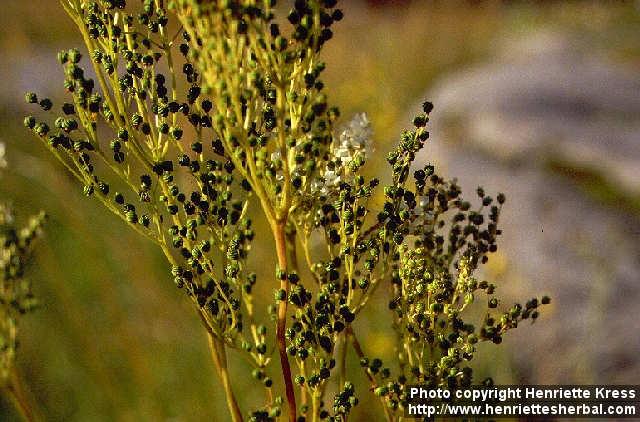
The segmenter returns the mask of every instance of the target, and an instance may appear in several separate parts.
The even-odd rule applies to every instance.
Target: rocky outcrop
[[[487,192],[505,192],[508,198],[501,220],[503,231],[500,253],[488,267],[491,276],[503,279],[509,297],[523,299],[535,293],[546,293],[553,297],[553,305],[533,328],[520,329],[507,344],[512,346],[517,381],[534,383],[635,382],[640,371],[640,336],[636,334],[640,328],[640,253],[640,79],[637,74],[592,53],[578,41],[547,32],[504,47],[490,64],[478,66],[444,79],[425,96],[437,104],[432,119],[432,142],[423,152],[419,160],[436,162],[444,175],[457,176],[464,190],[472,192],[481,184]],[[495,263],[506,261],[506,269]]]

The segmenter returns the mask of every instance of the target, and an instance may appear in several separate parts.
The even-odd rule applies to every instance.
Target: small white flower
[[[366,155],[371,148],[371,138],[373,133],[369,119],[365,113],[357,113],[342,131],[339,138],[340,145],[335,149],[335,156],[341,160],[345,164],[355,157],[356,153],[362,153]]]
[[[341,146],[354,149],[364,149],[370,146],[370,143],[373,131],[372,130],[371,125],[366,113],[357,113],[352,119],[341,133],[340,138]]]
[[[334,156],[340,160],[343,165],[346,164],[352,160],[353,156],[353,155],[349,150],[348,148],[342,146],[337,148],[334,151]]]
[[[324,175],[325,182],[325,186],[334,186],[340,183],[340,176],[333,171],[326,171]]]
[[[311,191],[313,192],[317,192],[321,190],[324,186],[324,184],[321,180],[317,179],[311,183]]]
[[[327,195],[331,193],[337,193],[337,188],[343,180],[349,180],[352,176],[348,167],[349,163],[356,157],[360,155],[366,157],[367,151],[372,149],[371,144],[372,129],[368,118],[365,113],[360,113],[355,115],[352,119],[342,130],[338,138],[334,140],[331,163],[324,170],[320,172],[321,176],[318,180],[314,180],[311,185],[312,192]]]

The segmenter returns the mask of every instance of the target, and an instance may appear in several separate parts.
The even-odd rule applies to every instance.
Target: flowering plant
[[[397,420],[406,404],[405,384],[413,382],[453,386],[472,383],[469,365],[479,341],[500,342],[504,333],[524,319],[537,317],[537,300],[499,312],[494,285],[476,279],[474,274],[496,248],[498,217],[505,197],[499,194],[495,201],[479,188],[480,208],[464,200],[457,184],[439,177],[431,165],[414,168],[415,156],[430,136],[426,128],[433,106],[428,101],[388,157],[390,178],[381,189],[379,179],[366,179],[362,173],[373,136],[366,115],[358,115],[340,130],[338,109],[329,105],[321,77],[324,67],[318,54],[332,37],[332,25],[344,17],[335,0],[297,0],[284,20],[277,19],[275,0],[145,0],[136,8],[121,0],[60,0],[82,36],[94,78],[80,66],[83,55],[77,48],[59,53],[65,76],[64,85],[72,101],[61,105],[51,124],[29,115],[24,124],[82,185],[86,195],[95,198],[132,228],[162,249],[177,287],[190,298],[206,332],[232,420],[274,420],[284,414],[288,420],[345,420],[369,388],[379,397],[387,419]],[[396,370],[364,354],[352,324],[380,285],[389,295],[390,317],[398,334]],[[229,374],[229,360],[242,356],[253,365],[252,376],[265,388],[264,402],[242,411]],[[250,269],[251,249],[257,238],[273,237],[277,262],[273,279],[260,280]],[[368,387],[361,391],[356,380],[347,380],[346,351],[350,344],[359,356]],[[486,293],[486,313],[477,327],[463,319],[465,309]],[[257,283],[274,285],[274,295],[265,314],[256,305],[266,300],[254,294]],[[260,207],[271,233],[255,233],[248,209]],[[26,100],[52,114],[54,109],[50,100],[28,92]],[[385,198],[379,210],[370,200],[379,191]],[[326,248],[313,248],[311,238],[324,238]],[[330,406],[324,401],[329,389],[336,391]],[[271,377],[281,373],[282,389]],[[271,361],[272,350],[278,354],[278,364]]]
[[[15,368],[15,360],[18,347],[18,330],[20,317],[36,308],[36,302],[29,279],[25,275],[25,271],[32,254],[34,242],[40,235],[45,216],[43,212],[31,218],[23,228],[19,227],[15,220],[13,212],[7,204],[0,202],[0,388],[7,398],[11,399],[15,404],[18,411],[29,421],[33,418],[33,408],[24,392],[24,388]],[[2,171],[7,165],[4,143],[0,143],[0,179]]]

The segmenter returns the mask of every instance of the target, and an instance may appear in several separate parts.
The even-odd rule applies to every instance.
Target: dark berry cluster
[[[41,235],[41,229],[46,217],[42,212],[31,218],[24,227],[19,227],[14,220],[13,212],[5,204],[0,204],[0,344],[0,384],[4,386],[15,381],[10,379],[13,369],[18,342],[17,338],[19,321],[21,315],[33,310],[37,304],[32,289],[31,283],[25,276],[25,270],[28,262],[31,258],[35,240]]]

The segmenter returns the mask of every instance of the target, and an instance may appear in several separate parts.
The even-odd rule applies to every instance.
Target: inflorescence
[[[477,269],[497,250],[498,222],[504,194],[494,199],[478,188],[479,207],[464,199],[458,184],[442,179],[430,164],[416,169],[415,156],[430,136],[426,128],[433,106],[427,102],[387,159],[391,174],[386,186],[377,179],[366,179],[362,171],[372,146],[370,122],[362,113],[340,128],[338,109],[329,105],[320,76],[325,67],[318,53],[332,37],[332,25],[343,17],[334,0],[296,0],[285,19],[276,19],[275,1],[192,0],[150,1],[128,6],[124,0],[60,1],[84,38],[86,52],[74,49],[58,53],[69,102],[58,104],[31,92],[25,98],[50,118],[27,116],[23,122],[80,183],[86,196],[97,199],[132,228],[159,246],[169,262],[172,280],[191,300],[211,340],[212,354],[222,381],[232,419],[266,421],[285,413],[291,421],[343,420],[367,393],[346,377],[346,347],[350,343],[359,356],[370,389],[379,397],[390,420],[403,411],[407,383],[460,386],[474,382],[469,364],[480,341],[500,343],[504,334],[523,320],[538,318],[538,305],[548,303],[548,297],[502,310],[494,285],[474,278]],[[397,333],[398,361],[395,368],[363,353],[352,324],[380,285],[390,293],[389,316]],[[263,212],[276,245],[275,285],[266,316],[257,312],[254,294],[256,283],[270,283],[249,270],[250,251],[257,238],[247,209],[258,206]],[[228,376],[226,350],[244,354],[253,365],[252,376],[265,388],[265,403],[249,412],[241,411]],[[465,310],[481,299],[486,306],[483,319],[477,326],[463,319]],[[284,395],[274,393],[273,375],[283,373]],[[313,248],[311,238],[324,238],[325,249]],[[370,200],[375,194],[385,197],[379,210]],[[330,387],[336,391],[331,407],[324,397]],[[272,365],[271,352],[279,354],[280,368]],[[275,337],[268,333],[275,319]]]
[[[24,227],[19,227],[10,206],[0,201],[0,387],[5,389],[13,387],[16,382],[14,365],[18,343],[18,332],[19,320],[21,316],[33,310],[37,304],[30,282],[25,273],[32,256],[32,252],[35,240],[40,237],[45,217],[45,213],[41,212],[30,219]],[[7,167],[4,144],[0,142],[0,179],[2,170]]]

